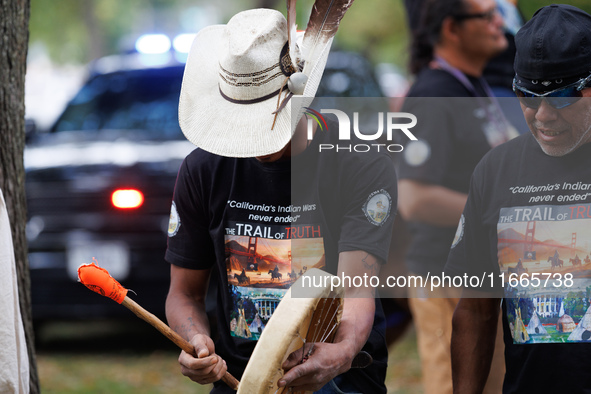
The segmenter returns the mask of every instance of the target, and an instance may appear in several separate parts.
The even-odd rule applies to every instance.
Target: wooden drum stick
[[[146,310],[130,298],[126,296],[121,304],[125,306],[140,318],[149,323],[178,346],[180,348],[186,352],[196,357],[198,357],[193,346],[187,341],[154,315]],[[222,379],[231,389],[238,390],[239,381],[227,371],[226,372]]]
[[[197,357],[194,347],[187,341],[154,315],[146,310],[127,296],[127,290],[108,273],[105,269],[98,266],[93,262],[93,263],[80,266],[78,270],[79,281],[91,290],[110,298],[116,302],[126,307],[143,320],[149,323],[183,350],[193,356]],[[235,390],[238,390],[239,381],[228,372],[221,378],[229,387]]]

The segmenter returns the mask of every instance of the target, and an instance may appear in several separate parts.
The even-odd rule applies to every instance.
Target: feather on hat
[[[277,152],[287,145],[306,106],[310,104],[316,94],[334,35],[344,14],[353,0],[317,0],[301,43],[297,43],[295,20],[295,0],[287,0],[288,21],[279,11],[267,9],[257,9],[241,12],[231,18],[227,25],[217,25],[204,28],[197,35],[190,50],[183,78],[179,107],[179,120],[181,128],[187,139],[202,149],[218,155],[233,157],[249,157],[264,156]],[[304,98],[291,105],[286,105],[293,94]]]

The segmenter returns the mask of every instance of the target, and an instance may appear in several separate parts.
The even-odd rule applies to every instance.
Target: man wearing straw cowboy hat
[[[194,345],[198,358],[182,352],[179,360],[183,374],[202,384],[214,383],[213,393],[232,392],[218,380],[227,370],[239,379],[260,334],[279,300],[291,283],[292,276],[309,268],[321,268],[334,274],[377,275],[380,263],[386,261],[396,198],[396,183],[391,160],[385,155],[319,152],[319,145],[335,139],[336,131],[316,130],[312,140],[307,139],[305,122],[297,122],[316,93],[336,27],[350,2],[337,2],[333,10],[315,7],[301,44],[295,45],[294,32],[280,12],[264,9],[246,11],[235,15],[226,25],[206,27],[197,36],[190,52],[183,81],[179,110],[180,123],[185,136],[199,148],[185,158],[178,175],[171,212],[166,260],[171,263],[171,285],[166,305],[169,324]],[[300,390],[322,390],[326,392],[356,392],[387,393],[384,384],[387,356],[384,338],[384,317],[379,302],[368,288],[351,288],[347,291],[356,297],[345,300],[341,323],[332,344],[318,343],[305,363],[300,355],[289,358],[282,367],[286,372],[278,384]],[[210,274],[215,275],[218,283],[217,312],[218,339],[214,345],[209,329],[204,300]],[[372,355],[373,363],[365,369],[351,369],[354,358],[362,349]]]

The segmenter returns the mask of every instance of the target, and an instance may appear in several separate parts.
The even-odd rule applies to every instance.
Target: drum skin
[[[302,347],[305,339],[308,347],[311,342],[331,342],[333,338],[342,314],[342,307],[344,300],[344,287],[332,287],[331,275],[319,269],[310,269],[296,281],[286,293],[268,322],[256,345],[239,384],[238,394],[258,394],[281,393],[286,389],[279,390],[276,383],[284,374],[281,366],[292,352]]]

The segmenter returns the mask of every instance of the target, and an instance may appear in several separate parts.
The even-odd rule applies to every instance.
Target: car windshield
[[[50,133],[73,132],[80,136],[98,132],[106,138],[110,136],[164,140],[184,138],[180,129],[178,119],[178,106],[184,66],[178,65],[170,67],[119,71],[105,74],[98,74],[90,78],[70,103],[51,129]],[[365,59],[358,55],[337,51],[331,54],[322,80],[317,93],[318,97],[378,97],[383,95],[372,74],[371,67]]]
[[[148,137],[169,139],[182,137],[178,121],[178,106],[180,89],[183,72],[182,66],[157,69],[152,69],[125,71],[94,76],[90,79],[69,104],[52,129],[51,132],[74,131],[127,130],[141,130]]]

